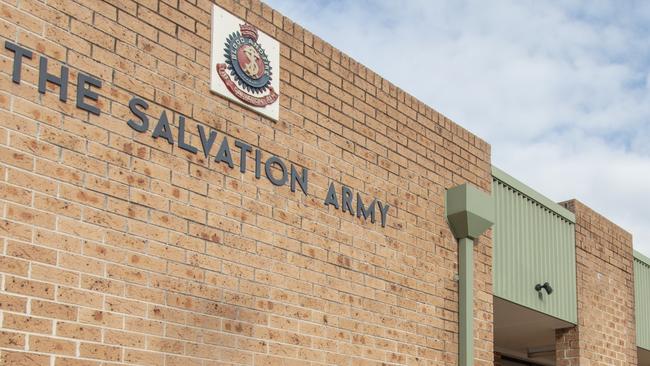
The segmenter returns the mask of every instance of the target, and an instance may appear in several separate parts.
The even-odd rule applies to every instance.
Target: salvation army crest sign
[[[240,24],[241,32],[234,32],[226,39],[224,53],[225,51],[226,63],[217,64],[217,70],[221,79],[229,90],[240,100],[253,106],[262,107],[272,104],[277,100],[278,96],[271,85],[272,77],[272,69],[269,59],[261,45],[257,42],[258,32],[256,28],[249,24]]]
[[[252,25],[238,18],[224,10],[214,4],[212,14],[211,67],[211,91],[243,105],[277,121],[279,116],[279,43]]]

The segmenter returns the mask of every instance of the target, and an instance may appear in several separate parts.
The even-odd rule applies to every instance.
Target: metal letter
[[[350,188],[344,185],[342,187],[342,211],[344,212],[349,211],[351,215],[354,215],[354,211],[352,207],[352,192]]]
[[[149,122],[148,117],[145,113],[136,107],[140,107],[144,110],[148,109],[148,103],[140,98],[134,97],[129,102],[129,107],[132,113],[141,120],[141,124],[139,124],[135,121],[131,119],[126,124],[136,131],[142,133],[147,131],[149,126]]]
[[[32,53],[31,51],[20,46],[12,43],[6,40],[5,44],[5,48],[9,50],[14,52],[13,68],[12,75],[12,81],[17,84],[20,84],[21,72],[22,58],[25,57],[32,60]]]
[[[366,208],[365,208],[360,195],[361,194],[357,193],[357,217],[359,217],[363,216],[364,219],[367,219],[369,215],[372,223],[375,223],[375,211],[376,199],[373,200],[369,205],[367,211]]]
[[[207,158],[218,133],[210,128],[210,133],[208,138],[206,138],[204,127],[203,125],[199,124],[197,126],[201,143],[205,157]]]
[[[290,183],[291,191],[294,192],[296,191],[296,182],[297,182],[304,194],[308,196],[308,169],[302,167],[302,176],[299,176],[297,171],[294,165],[291,165],[291,181]]]
[[[152,134],[153,138],[163,137],[167,140],[169,144],[173,145],[174,143],[166,112],[163,110],[161,114],[158,122]]]
[[[261,175],[261,150],[257,149],[255,151],[255,177],[258,179],[260,179]]]
[[[84,98],[88,98],[92,100],[97,101],[99,97],[98,93],[94,92],[90,88],[86,88],[86,84],[99,88],[102,86],[102,82],[99,80],[89,75],[80,72],[78,73],[77,82],[76,107],[85,110],[91,113],[96,115],[100,115],[100,110],[96,106],[90,105],[84,102]]]
[[[178,146],[183,149],[194,154],[198,153],[198,149],[190,144],[185,143],[185,117],[181,115],[179,115],[179,125],[178,130],[179,128]]]
[[[284,163],[281,159],[276,156],[272,156],[266,161],[265,166],[265,172],[267,177],[271,183],[277,186],[281,186],[287,183],[287,171],[286,167]],[[275,162],[280,168],[282,173],[281,179],[274,179],[272,172],[272,166]]]
[[[338,200],[334,186],[334,183],[331,183],[328,189],[328,191],[324,202],[325,206],[332,205],[337,209],[339,209],[339,205]]]
[[[47,89],[46,86],[47,82],[50,82],[60,87],[60,93],[59,97],[60,101],[66,102],[68,93],[68,76],[69,72],[68,67],[61,65],[60,77],[56,77],[56,76],[47,72],[48,58],[41,56],[39,62],[39,75],[38,90],[40,94],[45,94]]]
[[[252,151],[252,150],[251,146],[245,143],[238,140],[235,141],[235,146],[239,148],[240,150],[240,172],[245,174],[246,170],[246,163],[247,153]]]
[[[377,201],[379,208],[381,216],[381,226],[385,228],[387,216],[388,209],[391,207],[387,204],[382,204],[382,202],[381,201]]]
[[[230,168],[234,168],[234,165],[226,136],[224,136],[223,140],[217,153],[214,160],[216,162],[223,162],[227,163]]]

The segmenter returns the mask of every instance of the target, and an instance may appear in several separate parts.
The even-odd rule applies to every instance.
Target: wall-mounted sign
[[[279,42],[262,32],[252,25],[238,18],[217,6],[213,4],[212,15],[211,56],[211,73],[210,90],[260,113],[276,121],[279,117],[280,69],[279,60]]]
[[[154,139],[162,139],[171,145],[193,154],[202,154],[215,162],[225,164],[232,170],[237,162],[241,174],[253,170],[256,179],[261,179],[263,175],[275,186],[289,186],[292,192],[300,191],[307,197],[309,190],[309,169],[295,165],[275,155],[268,155],[261,150],[243,141],[234,140],[234,150],[227,135],[219,136],[218,132],[211,127],[198,122],[186,125],[186,116],[162,109],[159,116],[152,116],[149,112],[149,102],[137,96],[133,96],[127,104],[133,116],[125,123],[136,132],[149,134]],[[371,201],[342,183],[340,191],[332,181],[323,200],[323,206],[340,210],[365,221],[375,223],[378,218],[382,227],[386,226],[390,205],[375,198]],[[76,82],[76,107],[95,115],[102,113],[98,103],[103,81],[78,70]],[[41,55],[39,59],[38,78],[38,93],[43,94],[48,92],[47,84],[58,87],[59,100],[64,103],[68,102],[69,66],[61,65],[59,70],[48,69],[48,58]],[[5,41],[5,49],[14,53],[11,76],[13,83],[20,84],[23,59],[31,59],[35,56],[33,52],[9,41]],[[197,136],[199,140],[190,138],[190,134]]]

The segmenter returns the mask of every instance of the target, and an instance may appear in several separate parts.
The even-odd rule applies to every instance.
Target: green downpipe
[[[474,320],[473,304],[474,306],[473,287],[474,281],[473,268],[474,241],[494,224],[494,207],[491,195],[469,184],[464,184],[446,190],[445,203],[446,216],[451,230],[458,243],[458,275],[459,287],[458,302],[459,332],[458,336],[459,350],[459,366],[474,366],[473,324]]]
[[[473,366],[474,355],[473,338],[473,281],[473,261],[474,243],[472,239],[468,238],[463,238],[458,240],[459,250],[459,365],[464,366]]]

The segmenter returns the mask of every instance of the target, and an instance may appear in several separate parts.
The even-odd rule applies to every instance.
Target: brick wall
[[[183,365],[455,365],[457,358],[457,247],[443,218],[444,189],[467,181],[490,190],[490,146],[265,5],[255,2],[218,1],[220,5],[281,42],[281,120],[276,124],[209,92],[210,1],[204,0],[46,0],[7,0],[0,2],[0,42],[8,41],[33,51],[32,59],[23,58],[20,84],[12,82],[13,53],[4,47],[0,52],[0,315],[0,364],[16,366]],[[149,118],[156,119],[165,110],[174,129],[182,113],[191,132],[198,122],[233,140],[237,139],[310,171],[308,196],[181,149],[130,128],[126,122],[133,117],[127,104],[133,96],[147,101]],[[476,254],[476,365],[492,365],[492,307],[491,238],[481,237]],[[329,182],[347,185],[367,199],[374,197],[392,206],[385,228],[322,205]],[[102,81],[98,101],[86,100],[101,110],[99,116],[75,106],[78,74],[89,74]],[[60,88],[50,82],[44,94],[38,92],[39,56],[48,58],[48,72],[59,76],[61,64],[70,67],[68,101],[60,101]],[[200,137],[190,133],[195,146]]]
[[[556,331],[556,353],[558,366],[588,365],[593,366],[624,366],[637,364],[635,332],[632,236],[628,233],[578,201],[570,201],[562,204],[568,209],[576,214],[576,247],[577,269],[578,327]]]

